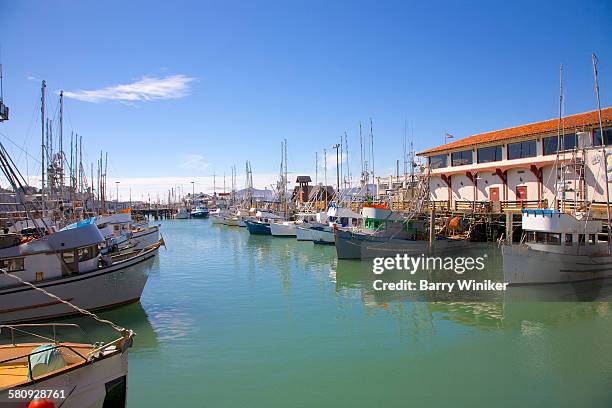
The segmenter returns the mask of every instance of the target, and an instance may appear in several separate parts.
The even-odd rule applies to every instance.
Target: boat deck
[[[25,362],[16,362],[14,363],[4,364],[0,364],[0,389],[7,388],[26,381],[28,380],[28,364]]]

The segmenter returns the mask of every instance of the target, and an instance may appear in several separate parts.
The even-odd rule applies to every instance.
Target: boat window
[[[478,163],[484,163],[498,161],[502,160],[502,149],[501,144],[500,146],[496,146],[481,148],[477,150],[477,159]]]
[[[536,157],[536,140],[528,140],[515,143],[508,144],[507,149],[508,159],[515,159],[532,157]]]
[[[0,260],[0,267],[8,272],[15,272],[24,270],[24,258],[14,258],[10,259],[6,259]]]
[[[544,232],[536,232],[536,242],[539,243],[546,243],[546,233]]]
[[[561,234],[559,233],[548,233],[547,236],[547,243],[553,245],[560,245],[561,243]]]
[[[441,155],[433,156],[429,158],[429,165],[431,169],[434,169],[447,167],[447,157],[446,153]]]
[[[589,234],[589,244],[593,245],[594,244],[596,243],[596,235],[594,234]]]
[[[533,231],[528,231],[527,234],[527,242],[533,243],[536,242],[536,233]]]
[[[585,234],[578,234],[578,245],[583,246],[585,245]]]
[[[570,246],[572,245],[573,239],[572,234],[565,234],[565,245]]]
[[[62,269],[63,269],[64,274],[69,274],[74,273],[78,271],[78,267],[76,262],[75,261],[75,252],[76,251],[72,250],[70,251],[62,252],[61,255],[64,264]]]
[[[81,262],[89,260],[94,258],[98,256],[99,251],[97,245],[93,245],[91,246],[90,246],[78,249],[78,258],[79,262]]]
[[[454,152],[451,155],[451,162],[452,166],[454,166],[467,165],[472,164],[473,160],[472,156],[472,150],[464,150],[466,151]]]

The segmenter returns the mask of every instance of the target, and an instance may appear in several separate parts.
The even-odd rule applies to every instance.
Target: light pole
[[[193,205],[195,197],[195,181],[191,181],[192,187],[192,192],[191,201],[192,205]]]
[[[338,198],[340,201],[340,183],[339,164],[339,150],[340,144],[335,144],[331,147],[335,149],[336,149],[337,163],[337,184]]]
[[[115,182],[116,186],[116,201],[115,212],[119,211],[118,210],[118,205],[119,199],[118,190],[120,182],[118,181]]]

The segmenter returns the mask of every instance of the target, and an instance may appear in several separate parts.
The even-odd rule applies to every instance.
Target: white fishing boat
[[[121,252],[114,256],[100,254],[100,245],[106,241],[95,224],[89,223],[78,227],[59,231],[41,238],[23,241],[17,234],[8,234],[0,235],[0,299],[0,323],[23,322],[73,314],[74,310],[59,301],[51,301],[43,294],[30,287],[27,283],[33,283],[49,292],[82,308],[90,310],[101,309],[138,301],[144,289],[153,260],[164,241],[160,241],[143,249]]]
[[[86,338],[85,334],[76,324],[62,324],[53,323],[32,325],[0,325],[0,334],[2,342],[0,346],[0,406],[37,406],[71,408],[81,408],[126,407],[127,401],[128,349],[132,346],[134,333],[129,330],[122,329],[120,337],[108,342],[92,343],[88,340],[73,340],[76,334],[80,338]],[[62,340],[60,333],[64,333],[71,341]]]
[[[223,224],[224,222],[223,217],[227,216],[226,212],[218,208],[210,212],[209,218],[211,219],[213,224]]]
[[[179,208],[177,212],[174,216],[175,219],[188,219],[191,217],[191,213],[185,208]]]
[[[228,226],[239,226],[239,219],[238,217],[234,215],[232,215],[224,217],[224,221],[223,223]]]
[[[597,240],[602,228],[602,222],[588,219],[587,214],[579,214],[573,215],[560,212],[556,210],[522,210],[522,222],[523,236],[519,244],[506,244],[502,245],[504,277],[505,282],[513,285],[572,282],[600,279],[612,278],[612,257],[609,250],[608,242]]]

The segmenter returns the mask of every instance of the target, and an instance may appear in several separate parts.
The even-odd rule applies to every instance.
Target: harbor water
[[[397,294],[382,295],[372,290],[372,274],[363,271],[358,261],[337,261],[334,247],[269,236],[251,236],[245,228],[214,225],[207,219],[162,221],[162,232],[168,248],[161,250],[140,302],[100,314],[138,332],[129,355],[129,407],[351,407],[460,406],[483,407],[549,406],[562,407],[612,407],[612,311],[609,303],[595,302],[572,303],[441,302],[419,302]],[[93,338],[107,333],[87,318],[74,319],[90,331]]]

